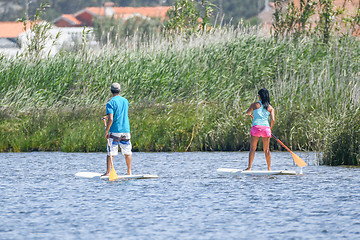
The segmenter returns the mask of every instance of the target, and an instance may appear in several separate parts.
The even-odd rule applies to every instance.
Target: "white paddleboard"
[[[140,175],[118,175],[118,179],[149,179],[158,178],[158,175],[144,174]],[[101,173],[93,172],[79,172],[75,174],[76,177],[89,178],[96,178],[107,179],[110,177],[108,176],[100,176],[102,175]]]
[[[285,170],[279,170],[273,171],[275,170],[269,171],[246,171],[238,169],[228,168],[219,168],[218,170],[217,168],[217,173],[223,175],[296,175],[296,173],[295,171]]]

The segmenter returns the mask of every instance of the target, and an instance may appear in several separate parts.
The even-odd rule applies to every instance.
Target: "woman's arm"
[[[254,112],[252,111],[256,109],[256,103],[252,103],[246,112],[247,117],[248,116],[252,114],[250,113]]]
[[[269,106],[270,110],[269,108],[270,116],[270,128],[272,129],[273,126],[275,122],[275,117],[274,108],[271,106]]]

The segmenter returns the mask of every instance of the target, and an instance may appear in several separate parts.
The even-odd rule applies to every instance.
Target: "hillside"
[[[213,0],[209,1],[216,5],[214,16],[215,16],[219,13],[224,13],[224,21],[227,23],[237,24],[241,18],[247,19],[255,16],[259,12],[260,12],[264,4],[264,0],[259,1],[245,0]],[[26,15],[26,11],[29,16],[34,14],[42,1],[38,0],[27,1],[19,0],[0,0],[0,21],[14,21]],[[58,17],[62,14],[69,14],[74,13],[86,7],[102,6],[103,0],[54,0],[48,1],[51,6],[47,11],[43,18],[50,21]],[[172,5],[175,0],[144,0],[140,1],[132,0],[114,0],[115,6],[138,6]]]

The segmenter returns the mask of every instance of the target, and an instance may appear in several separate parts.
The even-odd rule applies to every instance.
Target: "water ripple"
[[[0,188],[0,239],[98,239],[102,238],[123,239],[336,239],[344,238],[360,239],[360,194],[358,190],[360,179],[360,168],[333,167],[312,165],[305,168],[302,176],[257,176],[223,177],[217,175],[216,169],[220,167],[245,168],[247,163],[247,153],[240,152],[190,153],[134,153],[133,164],[133,173],[159,174],[160,179],[107,182],[103,180],[74,178],[74,173],[81,171],[104,171],[105,157],[103,153],[87,153],[34,152],[32,153],[0,153]],[[290,154],[273,152],[273,169],[287,169],[299,171],[293,164]],[[258,152],[254,162],[254,169],[266,169],[264,155]],[[125,174],[125,160],[118,157],[114,163],[118,174]],[[297,153],[310,164],[316,156],[312,153]]]

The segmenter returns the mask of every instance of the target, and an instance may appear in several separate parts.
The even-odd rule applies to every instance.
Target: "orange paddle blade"
[[[114,167],[113,165],[109,175],[109,181],[113,181],[117,179],[118,179],[117,173],[116,172],[114,168]]]
[[[275,136],[272,133],[272,137],[278,142],[288,151],[292,154],[293,159],[297,166],[298,165],[300,167],[304,167],[308,165],[299,157],[299,156],[294,153],[283,143]]]
[[[291,153],[294,161],[299,167],[304,167],[308,165],[299,157],[299,156],[292,152]]]

